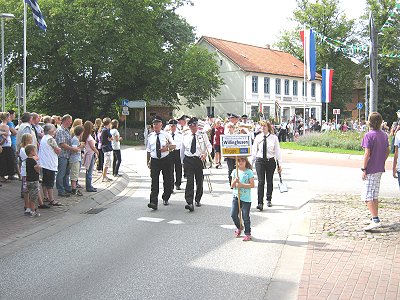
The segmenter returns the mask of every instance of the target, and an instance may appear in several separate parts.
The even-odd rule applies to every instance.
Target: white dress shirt
[[[193,134],[190,130],[190,134],[183,135],[183,140],[181,150],[181,157],[182,163],[185,156],[192,157],[196,157],[194,156],[200,157],[202,153],[207,153],[207,149],[210,154],[212,150],[212,146],[207,136],[207,135],[199,131],[195,132],[196,138],[196,152],[192,155],[191,148],[193,138]]]
[[[180,131],[176,130],[175,132],[171,132],[171,136],[174,141],[176,145],[175,151],[176,150],[180,150],[182,146],[183,139],[183,135]]]
[[[148,137],[147,146],[146,150],[150,153],[151,158],[155,159],[159,159],[157,157],[156,145],[157,137],[157,133],[153,131],[153,132],[150,133]],[[161,130],[159,134],[160,144],[160,148],[162,148],[167,145],[167,143],[171,145],[175,145],[174,141],[169,133],[163,130]],[[161,152],[161,158],[164,158],[169,155],[169,151],[164,151],[166,152]]]
[[[282,160],[280,146],[278,138],[275,134],[267,134],[266,142],[267,144],[267,159],[274,158],[278,161],[280,165],[282,164]],[[263,149],[264,133],[259,133],[255,138],[253,143],[252,150],[253,161],[257,158],[263,158]]]

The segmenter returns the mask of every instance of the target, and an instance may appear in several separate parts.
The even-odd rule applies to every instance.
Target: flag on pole
[[[312,29],[308,29],[306,30],[301,30],[300,33],[301,38],[303,45],[305,58],[305,62],[307,70],[307,76],[308,80],[315,80],[316,72],[316,52],[315,35]]]
[[[322,102],[325,103],[331,103],[332,99],[332,77],[333,79],[334,70],[332,69],[323,69],[322,72]]]
[[[47,27],[47,26],[42,13],[37,2],[37,0],[25,0],[26,3],[32,8],[33,16],[34,19],[37,26],[41,29],[45,31],[46,31]]]

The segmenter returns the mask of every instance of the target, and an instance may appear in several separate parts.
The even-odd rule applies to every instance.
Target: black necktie
[[[38,140],[38,134],[36,129],[34,125],[32,125],[32,128],[35,134],[36,140]]]
[[[193,140],[192,138],[191,148],[190,150],[192,154],[195,154],[196,150],[196,136],[197,135],[193,134]]]
[[[264,134],[263,149],[263,159],[266,159],[267,157],[267,146],[266,137]]]
[[[176,134],[172,133],[172,137],[174,141],[174,135]]]
[[[157,134],[156,147],[156,154],[158,159],[162,158],[161,157],[161,142],[160,144],[159,134]]]

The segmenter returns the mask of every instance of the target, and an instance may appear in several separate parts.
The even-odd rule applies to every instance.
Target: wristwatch
[[[361,171],[366,171],[366,168],[361,168]]]

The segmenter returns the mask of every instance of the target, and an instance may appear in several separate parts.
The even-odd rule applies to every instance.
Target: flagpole
[[[22,0],[24,5],[24,25],[23,44],[23,112],[26,112],[26,66],[27,55],[26,50],[26,46],[27,40],[26,42],[27,30],[27,9],[26,2],[23,0]]]
[[[329,100],[328,102],[326,98],[325,102],[326,104],[326,122],[328,122],[328,108]],[[328,62],[326,65],[326,69],[328,70]]]
[[[303,79],[303,94],[304,92],[303,99],[303,134],[305,134],[306,118],[306,102],[305,104],[306,98],[306,49],[307,45],[306,36],[306,26],[304,22],[303,28],[304,32],[304,36],[303,55],[304,56],[303,59],[304,64],[303,73],[304,78]]]

